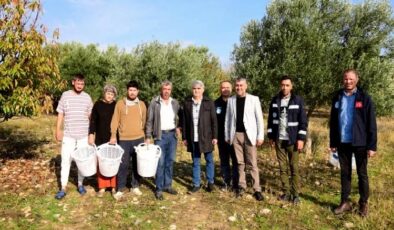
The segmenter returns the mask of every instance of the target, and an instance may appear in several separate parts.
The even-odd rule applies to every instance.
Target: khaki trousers
[[[253,181],[253,189],[257,192],[261,192],[260,182],[259,177],[259,170],[257,164],[257,151],[256,146],[253,146],[248,139],[246,133],[242,132],[236,132],[233,143],[234,148],[236,156],[238,162],[239,184],[240,188],[246,189],[247,183],[246,185],[245,163],[252,167],[251,174]]]

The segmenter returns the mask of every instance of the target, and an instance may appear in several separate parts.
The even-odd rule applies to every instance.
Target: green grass
[[[0,185],[0,229],[120,229],[167,229],[174,226],[178,229],[344,229],[351,223],[355,229],[394,229],[394,204],[393,169],[394,157],[392,153],[394,146],[394,121],[389,118],[383,118],[378,121],[379,138],[378,155],[369,161],[370,190],[370,213],[368,218],[363,219],[358,216],[356,207],[353,212],[339,217],[332,214],[332,210],[340,201],[340,189],[339,170],[334,170],[327,163],[328,132],[325,118],[312,118],[310,125],[311,137],[314,141],[311,155],[302,155],[300,161],[302,192],[302,203],[298,206],[279,202],[276,198],[279,193],[279,172],[274,153],[266,146],[261,149],[259,160],[261,182],[267,199],[263,202],[256,202],[251,195],[252,191],[248,189],[248,194],[240,199],[236,199],[232,193],[224,193],[217,190],[213,193],[202,191],[194,195],[188,195],[187,190],[191,182],[191,159],[185,148],[179,145],[175,170],[174,187],[181,193],[176,196],[164,193],[165,201],[155,201],[152,190],[153,183],[152,179],[145,180],[142,185],[143,196],[137,197],[128,192],[123,200],[115,202],[108,191],[103,198],[96,198],[94,189],[96,185],[95,177],[86,178],[88,193],[82,197],[77,193],[75,184],[77,167],[73,166],[66,198],[60,202],[54,199],[58,184],[56,173],[59,169],[60,161],[58,154],[60,146],[52,137],[56,118],[50,115],[32,119],[17,118],[0,124]],[[358,201],[357,178],[354,171],[352,189],[352,202],[356,206]],[[215,153],[216,167],[216,179],[220,182],[218,155]],[[269,209],[271,213],[265,214],[263,209]],[[229,217],[235,217],[235,221],[230,221]]]

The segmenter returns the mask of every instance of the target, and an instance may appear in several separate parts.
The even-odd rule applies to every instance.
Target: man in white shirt
[[[90,115],[93,105],[91,97],[83,91],[85,85],[84,76],[80,74],[74,76],[72,81],[73,89],[65,92],[62,95],[56,110],[58,113],[56,128],[56,141],[62,141],[61,156],[61,188],[56,195],[55,198],[59,200],[66,196],[66,189],[68,181],[72,159],[71,154],[76,148],[86,146],[88,145],[88,136]],[[81,195],[85,195],[86,191],[83,185],[83,181],[84,177],[78,172],[78,191]],[[64,125],[63,131],[61,128],[63,123]]]
[[[178,126],[178,118],[179,102],[171,97],[172,87],[172,83],[167,80],[162,82],[160,91],[160,95],[152,99],[148,109],[148,117],[146,125],[146,143],[150,144],[150,138],[153,138],[155,144],[160,146],[162,152],[158,163],[155,181],[156,186],[155,197],[159,200],[163,200],[162,192],[164,191],[175,196],[178,192],[172,187],[173,173],[173,164],[175,160],[177,141],[177,137],[180,133]]]

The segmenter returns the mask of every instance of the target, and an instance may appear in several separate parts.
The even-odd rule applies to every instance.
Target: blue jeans
[[[132,160],[131,179],[131,187],[134,188],[139,187],[140,182],[140,178],[141,178],[137,171],[137,159],[136,152],[134,148],[136,146],[139,144],[144,142],[144,138],[139,138],[141,139],[131,140],[121,140],[120,139],[119,144],[124,151],[117,176],[117,190],[119,191],[126,187],[129,167],[130,161],[130,156]]]
[[[161,140],[155,140],[154,144],[160,146],[161,150],[161,155],[158,163],[155,181],[156,187],[156,191],[163,191],[163,189],[167,189],[171,188],[172,184],[173,174],[173,164],[175,160],[177,141],[175,130],[170,132],[162,132]]]
[[[194,187],[200,187],[201,181],[200,175],[201,171],[200,164],[201,154],[198,142],[194,142],[193,145],[192,159],[193,161],[193,177],[192,181]],[[213,184],[214,182],[214,168],[213,153],[211,152],[206,152],[204,153],[206,164],[206,178],[208,182],[208,183]]]

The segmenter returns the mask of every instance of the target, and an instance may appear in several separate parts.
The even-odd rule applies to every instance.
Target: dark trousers
[[[137,171],[137,159],[136,152],[134,148],[135,147],[144,142],[144,138],[139,138],[141,139],[131,140],[121,140],[119,141],[119,145],[121,146],[124,151],[117,176],[117,190],[119,191],[126,187],[128,174],[129,171],[130,157],[132,161],[131,178],[131,187],[134,188],[139,187],[140,182],[140,178],[141,178]]]
[[[288,145],[288,141],[284,140],[277,140],[275,143],[276,152],[279,164],[280,172],[280,176],[282,187],[283,192],[286,194],[297,196],[299,195],[299,183],[300,179],[299,170],[299,152],[295,149],[295,145]],[[290,168],[290,178],[288,172]],[[289,187],[291,183],[291,188]],[[290,179],[290,183],[289,182]]]
[[[349,143],[342,143],[338,149],[338,153],[341,171],[341,200],[345,201],[349,200],[349,196],[351,191],[352,160],[352,156],[353,152],[355,156],[357,170],[359,191],[360,197],[359,203],[367,203],[369,195],[369,184],[367,170],[368,155],[365,147],[354,147]]]
[[[225,184],[229,186],[232,184],[232,186],[235,190],[238,186],[239,181],[238,170],[238,165],[237,160],[233,146],[232,146],[224,141],[220,141],[218,144],[219,155],[220,159],[220,172]],[[230,166],[230,160],[231,158],[231,162],[232,166]]]

